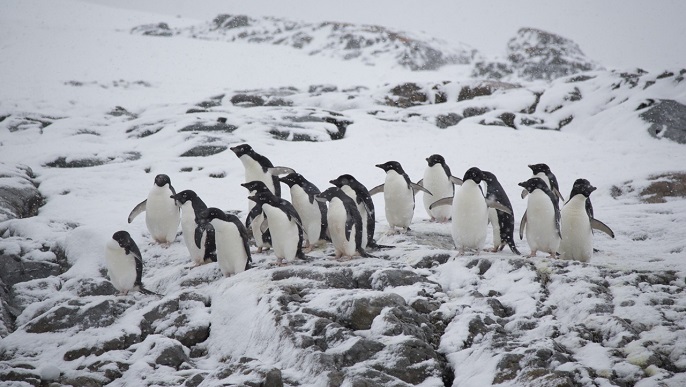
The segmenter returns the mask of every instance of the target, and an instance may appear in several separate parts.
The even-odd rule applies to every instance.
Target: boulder
[[[671,99],[661,99],[652,103],[648,106],[642,109],[639,117],[650,124],[648,131],[650,135],[656,138],[666,138],[681,144],[686,144],[686,105]]]

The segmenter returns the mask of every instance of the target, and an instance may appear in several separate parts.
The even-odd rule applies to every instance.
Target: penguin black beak
[[[248,199],[253,201],[256,202],[257,202],[257,200],[256,196],[248,196]]]
[[[316,201],[324,203],[327,201],[325,198],[318,196],[320,195],[315,195],[314,198]]]
[[[383,166],[383,164],[376,164],[375,167],[382,169],[384,169]]]
[[[518,185],[524,188],[526,188],[526,182],[522,182],[518,183]]]

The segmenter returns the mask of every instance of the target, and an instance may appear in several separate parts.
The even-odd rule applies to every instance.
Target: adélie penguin
[[[410,225],[414,214],[415,202],[415,195],[416,191],[424,191],[425,193],[432,194],[427,189],[418,184],[412,182],[407,174],[403,169],[400,163],[396,161],[389,161],[382,164],[377,164],[376,167],[380,168],[386,172],[386,176],[384,184],[378,186],[370,191],[370,196],[380,192],[384,193],[385,212],[387,221],[389,225],[389,232],[392,232],[396,227],[400,228],[405,232],[410,230]]]
[[[146,226],[152,237],[157,243],[168,244],[174,241],[178,229],[180,218],[180,209],[173,197],[176,193],[167,174],[159,174],[155,177],[153,186],[148,195],[147,199],[135,206],[128,217],[128,223],[131,223],[140,213],[145,212]]]
[[[245,182],[260,181],[264,183],[272,193],[279,197],[281,196],[281,189],[278,177],[269,170],[275,167],[268,158],[258,153],[248,144],[241,144],[230,148],[239,159],[244,167],[245,175]],[[255,202],[249,201],[248,206],[249,212],[253,207]]]
[[[305,235],[305,248],[310,249],[314,246],[327,239],[327,208],[326,204],[320,201],[316,200],[316,196],[322,192],[315,185],[303,177],[301,174],[294,172],[280,178],[280,181],[284,183],[290,187],[290,191],[291,201],[301,219]]]
[[[343,174],[329,182],[337,187],[342,189],[344,193],[351,197],[355,202],[363,222],[363,237],[362,246],[372,249],[377,248],[388,248],[392,246],[378,245],[374,239],[375,225],[375,208],[369,190],[353,176],[349,174]]]
[[[560,212],[558,203],[558,199],[542,178],[534,177],[526,181],[518,184],[527,190],[528,194],[527,209],[524,217],[520,226],[520,240],[525,229],[526,237],[531,250],[529,257],[535,257],[538,250],[548,252],[550,258],[554,258],[558,250],[561,239],[560,220]]]
[[[600,221],[594,218],[590,197],[591,193],[597,189],[586,179],[577,179],[574,183],[569,199],[562,208],[560,222],[562,238],[559,247],[560,258],[563,259],[587,262],[591,259],[593,252],[593,228],[602,231],[614,238],[614,232],[606,225]]]
[[[327,222],[331,239],[334,246],[336,259],[343,257],[351,258],[356,255],[368,256],[362,245],[363,228],[362,227],[362,220],[354,200],[337,187],[330,187],[315,197],[317,201],[322,202],[330,201],[327,216]]]
[[[268,227],[263,225],[265,219],[261,205],[252,205],[245,221],[245,225],[252,233],[257,249],[257,253],[261,253],[263,250],[267,250],[271,248],[271,234]],[[251,181],[240,185],[249,190],[249,196],[255,195],[262,192],[271,192],[265,184],[261,181]]]
[[[504,189],[494,174],[488,171],[482,171],[483,175],[483,181],[486,185],[486,197],[499,203],[510,209],[510,212],[499,211],[494,208],[489,208],[489,220],[492,226],[493,232],[493,241],[494,245],[493,252],[501,251],[507,244],[514,254],[521,255],[516,246],[514,240],[514,228],[515,220],[511,203]]]
[[[423,178],[417,183],[432,193],[423,192],[423,201],[424,207],[431,220],[443,223],[449,221],[451,217],[451,207],[447,205],[443,206],[430,207],[436,200],[447,197],[452,197],[454,194],[454,184],[461,185],[462,180],[453,176],[452,175],[449,167],[445,161],[444,157],[438,154],[434,154],[426,159],[428,165],[425,169]]]
[[[204,227],[209,223],[212,227],[212,232],[215,238],[208,238],[206,243],[215,245],[206,247],[211,250],[214,249],[218,265],[224,276],[228,277],[234,274],[242,272],[250,268],[250,264],[252,261],[248,243],[247,230],[238,218],[234,215],[228,214],[216,207],[211,207],[201,211],[199,227]]]
[[[273,251],[277,258],[277,264],[280,265],[284,264],[284,260],[288,263],[293,262],[296,258],[305,259],[304,255],[302,251],[303,233],[301,220],[296,210],[291,203],[284,199],[279,198],[267,190],[266,192],[259,192],[248,198],[256,203],[256,206],[261,206],[266,218],[262,225],[262,228],[268,227],[270,229]]]
[[[472,167],[465,172],[462,185],[456,187],[454,197],[448,197],[440,199],[434,203],[431,207],[450,204],[452,201],[452,235],[454,243],[461,256],[468,250],[472,250],[479,254],[485,243],[488,221],[488,208],[492,207],[500,211],[511,213],[510,209],[495,200],[485,197],[481,188],[480,184],[484,177],[483,173],[478,167]]]
[[[106,243],[105,252],[105,261],[111,283],[121,294],[125,295],[132,290],[137,290],[145,294],[155,294],[144,288],[142,283],[143,263],[141,253],[137,245],[128,232],[122,230],[114,233],[111,239]]]
[[[531,164],[527,166],[533,171],[533,177],[538,177],[542,179],[557,198],[564,202],[564,199],[560,192],[558,182],[556,177],[553,173],[548,165],[544,163],[537,164]],[[525,198],[528,192],[525,188],[522,192],[522,198]]]
[[[204,259],[205,251],[203,242],[199,248],[195,242],[196,231],[201,217],[201,212],[207,208],[206,204],[202,200],[193,190],[185,190],[171,196],[180,204],[181,210],[181,225],[183,240],[189,252],[192,261],[196,266],[205,263]]]

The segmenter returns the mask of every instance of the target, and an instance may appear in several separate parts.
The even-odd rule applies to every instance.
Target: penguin
[[[146,212],[146,225],[152,237],[157,243],[168,244],[174,241],[180,221],[180,209],[173,197],[176,193],[171,183],[169,176],[162,174],[158,174],[155,178],[153,186],[148,195],[147,199],[136,205],[129,215],[128,220],[129,224],[142,212]]]
[[[362,245],[363,233],[362,218],[357,208],[355,201],[351,198],[338,187],[330,187],[323,192],[315,196],[316,200],[320,202],[330,201],[327,217],[327,222],[332,242],[334,246],[336,259],[345,258],[352,259],[353,256],[358,255],[365,257],[369,256],[365,251]]]
[[[193,190],[185,190],[170,197],[175,199],[181,208],[181,225],[183,240],[189,252],[191,260],[196,267],[205,263],[204,258],[205,252],[204,243],[201,243],[201,247],[198,247],[195,242],[195,235],[201,216],[201,212],[207,208],[206,204],[202,200]]]
[[[442,155],[434,154],[426,159],[428,165],[425,169],[423,179],[417,183],[434,194],[423,193],[423,199],[424,207],[432,222],[435,221],[442,223],[448,222],[451,218],[451,208],[448,206],[437,206],[430,210],[430,205],[439,199],[446,197],[454,197],[454,184],[461,185],[462,180],[453,176]]]
[[[374,239],[375,225],[375,208],[370,193],[367,188],[350,174],[344,174],[330,181],[331,184],[341,189],[357,203],[358,210],[363,222],[363,235],[362,246],[372,249],[385,248],[389,248],[392,246],[378,245]]]
[[[556,176],[552,172],[548,165],[543,163],[537,164],[531,164],[527,166],[533,171],[533,177],[538,177],[542,179],[547,185],[554,194],[560,200],[564,202],[564,199],[560,192],[558,182]],[[524,199],[528,193],[528,192],[525,188],[522,192],[522,199]]]
[[[261,205],[253,205],[245,221],[245,227],[252,231],[253,236],[257,249],[257,253],[261,253],[263,250],[267,250],[271,248],[271,234],[268,227],[262,228],[262,225],[265,220]],[[249,196],[262,192],[271,192],[265,184],[261,181],[251,181],[240,185],[249,190]]]
[[[278,177],[269,171],[269,169],[274,167],[271,161],[266,157],[254,151],[250,145],[246,144],[242,144],[230,148],[243,164],[245,171],[245,182],[258,181],[262,181],[269,189],[272,193],[278,197],[282,196]]]
[[[108,275],[113,286],[119,291],[121,295],[125,295],[132,290],[137,290],[145,294],[155,294],[143,287],[142,280],[143,262],[139,248],[128,232],[122,230],[114,233],[111,239],[106,243],[105,252],[105,261],[108,271]]]
[[[389,232],[392,232],[396,227],[401,228],[403,232],[409,231],[411,222],[414,214],[415,202],[415,192],[420,190],[426,193],[431,194],[432,193],[420,185],[413,183],[403,169],[400,163],[396,161],[389,161],[385,163],[374,165],[386,172],[386,178],[384,184],[378,186],[370,191],[370,196],[380,192],[384,193],[385,212],[389,227]]]
[[[289,186],[291,199],[293,205],[301,218],[305,235],[305,248],[311,250],[313,246],[322,241],[327,239],[327,208],[326,203],[316,200],[316,195],[322,193],[314,184],[310,182],[301,175],[294,172],[280,178],[280,181]]]
[[[261,206],[266,219],[261,228],[269,227],[272,239],[272,246],[277,259],[277,265],[284,265],[284,260],[288,263],[293,262],[295,258],[305,259],[304,255],[302,251],[303,231],[301,220],[296,210],[291,203],[284,199],[278,197],[268,191],[263,191],[247,197],[256,203],[256,207]]]
[[[511,251],[519,256],[521,254],[516,247],[514,240],[514,228],[515,220],[511,203],[505,191],[495,175],[488,171],[482,171],[483,175],[483,181],[486,185],[486,197],[503,205],[509,209],[511,213],[496,210],[495,208],[489,208],[488,212],[489,220],[492,225],[493,231],[493,239],[494,245],[493,252],[501,251],[506,244],[510,247]]]
[[[215,207],[211,207],[203,210],[200,215],[199,219],[201,228],[210,223],[212,227],[214,238],[208,238],[207,241],[210,250],[214,249],[216,253],[216,260],[225,278],[249,269],[252,262],[248,241],[247,229],[235,215],[228,214]]]
[[[446,205],[452,203],[452,237],[460,256],[465,254],[465,250],[473,250],[478,254],[483,247],[486,239],[488,220],[488,208],[492,207],[500,211],[512,213],[510,209],[495,200],[484,196],[480,184],[484,177],[483,173],[478,167],[472,167],[465,172],[462,185],[456,188],[454,197],[439,199],[430,208],[440,205]]]
[[[522,220],[520,228],[520,240],[525,228],[527,240],[531,250],[529,257],[534,257],[539,249],[549,253],[549,258],[555,258],[561,241],[560,218],[560,212],[558,203],[558,199],[542,178],[534,177],[524,182],[517,184],[525,189],[529,192],[526,212]]]
[[[593,252],[592,234],[594,229],[602,231],[614,238],[614,232],[606,225],[600,221],[594,218],[590,197],[591,193],[597,189],[593,186],[585,179],[577,179],[574,183],[568,200],[562,208],[560,224],[562,237],[559,247],[560,259],[573,260],[587,262],[591,259]]]

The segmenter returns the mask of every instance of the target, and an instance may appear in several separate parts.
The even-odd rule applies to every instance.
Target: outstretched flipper
[[[463,180],[457,177],[451,175],[449,178],[449,179],[453,184],[457,185],[461,185],[463,184]]]
[[[128,223],[131,223],[137,216],[143,212],[145,212],[146,208],[147,199],[146,199],[134,207],[134,208],[131,212],[128,217]]]
[[[592,229],[598,230],[603,232],[610,236],[610,237],[615,238],[615,235],[613,231],[606,225],[602,222],[596,219],[592,218],[591,219],[591,225]]]
[[[411,188],[413,188],[413,194],[414,192],[415,196],[418,191],[422,191],[431,195],[433,195],[432,193],[421,185],[413,183],[410,183]]]
[[[278,167],[271,167],[266,170],[270,173],[270,174],[275,176],[291,174],[297,172],[293,169],[288,167],[280,166],[276,166]]]
[[[508,214],[513,215],[513,213],[511,209],[496,201],[492,199],[486,198],[486,202],[488,207],[493,208],[499,211],[504,212]]]
[[[439,199],[430,205],[429,208],[432,209],[437,206],[447,205],[451,205],[453,200],[453,197],[444,197],[446,198]]]
[[[369,191],[369,195],[372,196],[376,194],[384,192],[384,183],[373,188]]]

